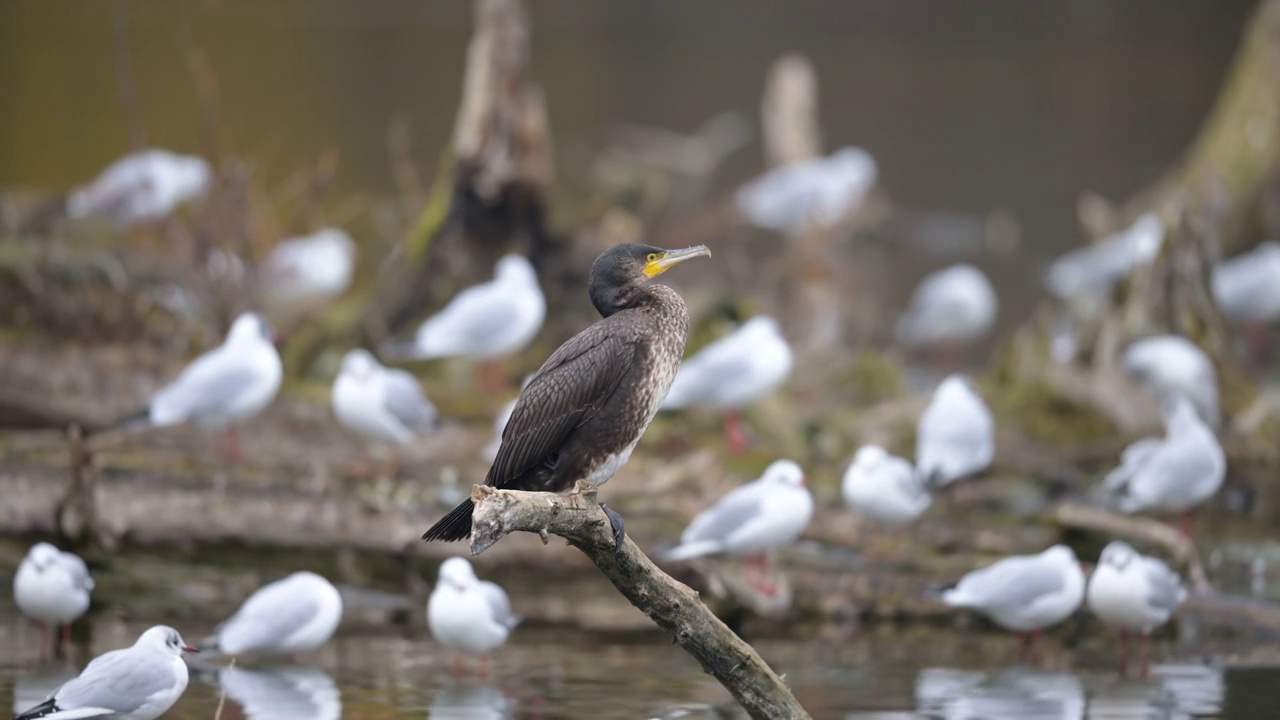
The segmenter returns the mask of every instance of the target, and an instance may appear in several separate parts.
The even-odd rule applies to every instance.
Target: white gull
[[[854,147],[846,147],[830,155],[779,167],[740,188],[734,196],[735,207],[747,221],[757,226],[784,233],[797,234],[813,229],[826,229],[855,214],[876,182],[878,170],[875,160],[866,150]]]
[[[1123,356],[1123,368],[1164,403],[1176,396],[1184,396],[1191,401],[1202,418],[1212,426],[1220,422],[1218,384],[1214,364],[1199,347],[1184,337],[1176,335],[1150,336],[1134,341],[1127,347]]]
[[[153,720],[167,712],[183,693],[188,683],[188,669],[181,656],[196,649],[188,647],[175,629],[165,626],[155,626],[143,633],[132,647],[109,652],[91,661],[79,676],[58,688],[45,702],[17,716],[14,720],[78,720],[90,718],[110,718],[114,720]]]
[[[1141,633],[1142,639],[1142,664],[1144,675],[1148,664],[1149,637],[1152,630],[1166,623],[1186,598],[1186,591],[1179,577],[1163,562],[1155,558],[1142,555],[1129,545],[1121,541],[1113,541],[1105,547],[1088,583],[1086,601],[1091,611],[1105,623],[1118,629],[1120,660],[1123,672],[1127,659],[1127,632]]]
[[[165,150],[151,149],[125,156],[102,171],[92,182],[71,192],[67,200],[67,212],[71,219],[102,215],[121,226],[157,220],[166,216],[180,205],[204,195],[211,183],[212,173],[208,163],[200,157],[176,154]]]
[[[843,477],[842,493],[845,503],[871,519],[884,524],[899,525],[915,519],[929,508],[932,498],[923,481],[909,462],[888,452],[876,445],[866,445],[859,449]]]
[[[513,615],[507,594],[495,583],[479,580],[469,562],[465,558],[453,557],[447,559],[441,564],[436,585],[429,599],[427,610],[428,625],[434,638],[449,651],[480,656],[480,675],[488,675],[488,654],[505,643],[511,631],[519,622],[519,618]]]
[[[957,264],[930,274],[921,281],[914,291],[908,308],[897,324],[895,334],[898,341],[908,347],[968,344],[982,337],[992,328],[998,311],[998,301],[995,291],[987,277],[973,265]]]
[[[994,459],[994,421],[991,412],[966,378],[960,375],[953,375],[944,379],[936,389],[929,404],[918,421],[916,443],[916,468],[931,486],[943,486],[986,470]]]
[[[388,368],[378,363],[369,352],[363,349],[353,349],[345,355],[331,391],[331,403],[336,416],[343,426],[371,440],[401,445],[408,444],[416,435],[435,429],[437,422],[437,410],[425,396],[416,378],[405,370]]]
[[[252,594],[232,617],[220,624],[213,635],[201,644],[201,648],[221,655],[234,656],[244,654],[289,655],[310,651],[323,645],[332,637],[342,618],[343,604],[339,591],[326,579],[312,572],[302,571],[262,587]]]

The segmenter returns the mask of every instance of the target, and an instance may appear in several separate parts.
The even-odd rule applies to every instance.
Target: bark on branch
[[[1198,594],[1209,594],[1212,590],[1193,543],[1172,526],[1149,518],[1121,515],[1108,510],[1074,503],[1063,503],[1055,509],[1054,518],[1060,526],[1092,532],[1111,537],[1121,537],[1161,548],[1179,565],[1186,567],[1192,585]]]
[[[472,499],[475,504],[471,549],[473,556],[482,553],[507,534],[519,531],[539,533],[545,542],[548,534],[558,535],[585,553],[632,604],[642,610],[700,663],[705,671],[713,675],[754,718],[809,718],[780,677],[770,669],[750,645],[738,637],[701,602],[696,592],[662,572],[628,537],[620,554],[616,554],[609,522],[596,499],[596,487],[581,481],[572,493],[565,494],[511,491],[478,485],[473,488]]]

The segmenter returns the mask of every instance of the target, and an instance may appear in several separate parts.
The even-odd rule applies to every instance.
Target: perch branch
[[[1054,519],[1061,526],[1098,533],[1103,535],[1127,538],[1162,548],[1180,565],[1185,566],[1197,594],[1207,594],[1213,592],[1195,549],[1194,544],[1173,527],[1152,519],[1122,515],[1104,509],[1073,503],[1065,503],[1058,506],[1054,513]]]
[[[596,500],[596,488],[581,481],[573,492],[567,494],[509,491],[478,485],[473,488],[472,499],[475,504],[471,549],[476,556],[510,533],[519,531],[558,535],[585,553],[632,604],[643,611],[689,653],[734,696],[753,718],[809,718],[780,677],[770,669],[750,645],[738,637],[701,602],[697,593],[661,571],[628,537],[620,554],[616,554],[609,522]]]

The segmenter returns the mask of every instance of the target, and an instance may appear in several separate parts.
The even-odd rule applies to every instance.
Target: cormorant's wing
[[[608,400],[631,368],[635,357],[635,346],[630,340],[613,334],[613,324],[606,321],[593,325],[564,343],[531,379],[520,395],[502,436],[502,442],[486,480],[486,484],[502,487],[545,459],[561,446],[572,430],[591,419]]]

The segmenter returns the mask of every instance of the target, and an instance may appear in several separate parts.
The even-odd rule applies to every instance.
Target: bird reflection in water
[[[1151,679],[1127,680],[1110,673],[1076,674],[1040,671],[1024,668],[992,672],[937,668],[924,669],[917,677],[915,691],[918,717],[952,720],[1080,720],[1087,718],[1181,718],[1215,715],[1221,711],[1224,693],[1223,675],[1218,669],[1198,665],[1166,665],[1153,668]]]
[[[501,689],[493,685],[472,683],[446,685],[437,691],[427,714],[428,720],[504,720],[515,716],[516,701],[506,696]]]
[[[245,718],[252,720],[336,720],[343,715],[340,693],[331,676],[319,668],[304,666],[290,665],[267,668],[249,668],[232,666],[221,669],[218,674],[219,684],[229,699],[243,708]]]

